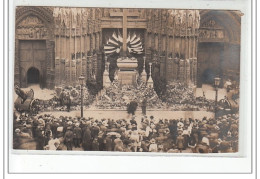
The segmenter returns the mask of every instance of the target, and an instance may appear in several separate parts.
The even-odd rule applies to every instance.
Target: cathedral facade
[[[144,67],[146,72],[151,75],[154,80],[179,81],[199,87],[204,83],[211,83],[216,75],[224,79],[233,79],[239,81],[241,18],[239,12],[235,11],[201,10],[143,9],[76,8],[44,7],[17,7],[15,25],[15,57],[14,80],[16,84],[22,87],[26,87],[31,83],[39,83],[42,88],[53,88],[61,84],[74,85],[79,83],[79,78],[82,74],[86,80],[93,81],[102,86],[106,61],[110,62],[109,71],[110,80],[113,81],[115,72],[117,67],[116,60],[121,57],[134,58],[138,60],[138,70],[141,75]]]

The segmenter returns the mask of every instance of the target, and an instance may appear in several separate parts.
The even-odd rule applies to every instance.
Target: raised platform
[[[131,85],[135,86],[136,85],[137,73],[136,69],[138,66],[138,62],[136,58],[135,58],[122,57],[117,59],[117,65],[119,69],[118,74],[118,80],[121,85]]]

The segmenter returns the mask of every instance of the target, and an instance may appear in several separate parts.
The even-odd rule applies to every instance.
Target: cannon
[[[39,99],[34,99],[34,92],[31,88],[29,92],[25,92],[22,90],[17,86],[15,87],[15,91],[18,96],[14,103],[14,106],[17,111],[21,113],[23,112],[30,113],[28,114],[34,115],[38,113],[39,109]]]

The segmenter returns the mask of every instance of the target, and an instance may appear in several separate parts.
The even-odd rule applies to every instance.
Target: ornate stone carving
[[[44,24],[43,23],[38,17],[34,16],[27,16],[26,18],[17,25],[16,34],[17,32],[17,38],[20,39],[44,39],[48,37],[48,31]]]

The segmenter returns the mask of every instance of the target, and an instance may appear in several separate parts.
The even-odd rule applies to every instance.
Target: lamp
[[[83,116],[83,90],[84,80],[85,78],[82,74],[79,78],[79,80],[81,87],[81,119]]]
[[[217,109],[218,95],[218,88],[220,84],[221,78],[217,77],[214,78],[214,83],[216,92],[215,101],[215,119],[216,117]]]
[[[221,78],[217,77],[215,77],[214,80],[214,84],[216,88],[219,87]]]

